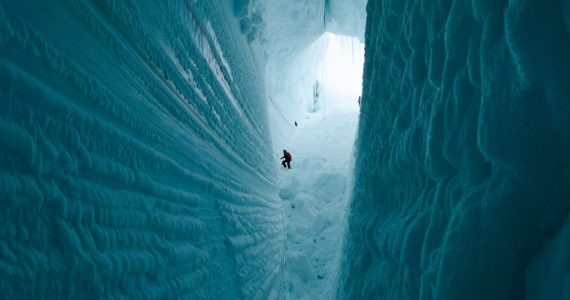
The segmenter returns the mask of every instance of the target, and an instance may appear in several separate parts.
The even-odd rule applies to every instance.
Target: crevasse
[[[277,140],[286,135],[290,123],[308,110],[317,73],[313,66],[325,49],[320,39],[325,32],[354,36],[366,42],[361,113],[357,135],[353,187],[336,297],[342,299],[568,299],[570,295],[569,228],[570,192],[570,84],[570,7],[565,0],[471,1],[368,0],[289,1],[267,0],[200,1],[20,1],[0,1],[0,287],[5,298],[80,298],[278,299],[290,296],[283,284],[285,248],[283,206],[276,180]]]

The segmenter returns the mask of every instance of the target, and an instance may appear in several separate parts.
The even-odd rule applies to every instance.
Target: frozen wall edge
[[[32,1],[2,2],[0,6],[0,237],[0,289],[7,298],[164,298],[261,299],[279,290],[283,252],[282,217],[274,181],[262,76],[256,59],[240,35],[229,8],[222,4],[187,1],[164,2],[112,1]]]

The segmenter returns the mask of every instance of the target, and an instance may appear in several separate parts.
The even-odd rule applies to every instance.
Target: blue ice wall
[[[569,227],[562,225],[570,219],[570,5],[568,1],[506,0],[480,1],[449,0],[434,1],[369,0],[368,6],[362,110],[357,143],[355,184],[338,297],[355,299],[570,299]]]
[[[177,298],[244,299],[267,298],[279,290],[283,252],[282,217],[273,174],[262,71],[232,15],[229,1],[22,1],[0,1],[0,288],[3,297],[29,299],[42,297],[62,299],[107,298]]]

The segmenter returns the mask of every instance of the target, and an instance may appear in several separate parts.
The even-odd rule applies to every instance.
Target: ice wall
[[[0,200],[0,288],[3,297],[29,299],[43,297],[63,299],[112,298],[267,299],[279,294],[283,253],[282,216],[274,182],[261,63],[242,36],[229,1],[22,1],[0,1]]]
[[[327,41],[321,38],[325,31],[324,17],[325,11],[325,2],[321,0],[297,1],[263,0],[265,1],[257,1],[256,6],[263,10],[266,23],[265,33],[261,41],[261,47],[266,54],[265,79],[268,95],[268,108],[274,144],[277,151],[287,147],[294,121],[302,118],[310,110],[309,105],[313,98],[313,87],[317,79],[317,63],[326,51]]]
[[[568,1],[463,1],[369,0],[368,7],[362,110],[357,145],[354,197],[351,207],[348,236],[339,292],[341,299],[566,299],[570,297],[568,254],[568,223],[570,204],[570,84],[570,6]]]

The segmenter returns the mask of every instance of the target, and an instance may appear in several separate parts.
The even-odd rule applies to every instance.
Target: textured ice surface
[[[0,1],[0,251],[0,287],[5,298],[150,298],[273,299],[283,292],[284,233],[281,202],[275,180],[270,131],[283,134],[304,107],[316,78],[313,64],[324,49],[321,36],[326,31],[362,37],[362,1],[321,0],[147,1],[19,1]],[[570,3],[563,0],[429,1],[371,0],[367,9],[366,63],[354,191],[339,297],[360,299],[568,299],[568,216],[570,193],[570,84]],[[293,260],[297,272],[312,277],[305,259]],[[328,220],[319,217],[306,229],[318,232]],[[328,184],[340,177],[325,177],[318,182],[326,195]],[[295,191],[287,191],[298,206],[306,205]]]
[[[567,299],[570,288],[568,278],[568,226],[561,226],[569,218],[570,182],[570,30],[568,1],[429,1],[369,0],[368,8],[362,111],[357,140],[354,198],[351,207],[342,278],[339,290],[341,298],[364,299],[525,299]]]
[[[262,73],[258,59],[252,54],[226,1],[28,1],[0,2],[0,250],[0,288],[3,297],[37,298],[42,297],[82,299],[126,297],[134,299],[154,298],[265,299],[279,292],[283,253],[282,214],[273,172]]]
[[[527,270],[526,285],[526,299],[530,300],[539,299],[570,299],[570,218],[567,218],[563,227],[561,227],[560,231],[542,250],[529,266]]]

